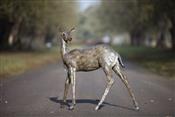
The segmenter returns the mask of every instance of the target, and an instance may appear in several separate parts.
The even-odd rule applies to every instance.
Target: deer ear
[[[75,27],[74,27],[70,29],[70,32],[74,32],[75,31]]]

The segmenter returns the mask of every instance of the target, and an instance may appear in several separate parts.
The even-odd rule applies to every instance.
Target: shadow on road
[[[99,101],[100,100],[86,99],[76,99],[76,102],[77,104],[86,103],[97,105]],[[63,100],[59,100],[58,97],[50,97],[49,100],[55,103],[59,103],[61,105],[71,106],[68,104],[72,102],[72,100],[68,99],[66,104],[65,102],[64,104]],[[103,102],[103,104],[100,108],[100,109],[104,107],[106,105],[120,108],[129,110],[136,111],[135,109],[123,106],[119,105],[112,104],[107,102]]]

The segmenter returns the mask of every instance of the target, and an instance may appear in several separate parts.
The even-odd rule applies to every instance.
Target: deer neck
[[[68,51],[68,49],[67,44],[62,38],[61,41],[61,52],[62,58]]]

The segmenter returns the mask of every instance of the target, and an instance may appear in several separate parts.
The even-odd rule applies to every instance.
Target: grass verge
[[[167,78],[175,78],[175,53],[174,55],[173,51],[168,50],[164,50],[156,48],[141,47],[123,46],[114,46],[115,50],[120,53],[123,57],[134,62],[135,62],[151,71],[157,73],[166,77],[167,75]]]
[[[0,78],[5,78],[11,76],[18,75],[25,72],[25,71],[33,69],[40,67],[49,63],[53,63],[57,61],[58,61],[60,55],[57,47],[55,47],[49,50],[38,51],[24,52],[1,52],[0,55]]]

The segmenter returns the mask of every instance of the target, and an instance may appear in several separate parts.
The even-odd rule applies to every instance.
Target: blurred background
[[[19,74],[42,65],[50,63],[58,62],[60,54],[59,48],[60,48],[58,36],[61,32],[69,29],[74,26],[77,30],[72,34],[73,38],[72,44],[74,48],[80,48],[85,45],[88,46],[105,43],[110,45],[118,52],[122,55],[125,61],[128,60],[144,67],[151,71],[169,78],[174,78],[175,74],[175,0],[107,0],[34,0],[1,0],[0,3],[0,78]]]

